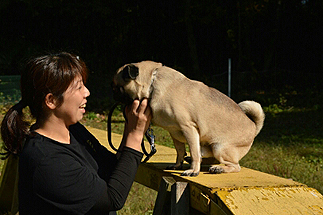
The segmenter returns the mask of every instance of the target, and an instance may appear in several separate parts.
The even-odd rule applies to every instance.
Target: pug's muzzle
[[[133,103],[134,100],[127,94],[125,92],[124,88],[121,86],[115,85],[114,83],[110,84],[112,85],[113,95],[114,100],[122,103],[126,105],[126,106]]]

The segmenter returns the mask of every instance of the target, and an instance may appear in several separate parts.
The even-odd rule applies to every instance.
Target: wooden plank
[[[323,214],[323,201],[322,196],[314,189],[304,186],[298,187],[270,187],[264,188],[244,188],[233,190],[230,192],[224,190],[217,192],[221,199],[228,207],[234,214],[241,215],[266,214],[314,214]]]
[[[3,211],[7,211],[11,213],[12,214],[16,214],[18,211],[18,163],[19,161],[18,156],[14,155],[10,155],[9,158],[4,161],[5,163],[2,170],[0,180],[0,212]]]

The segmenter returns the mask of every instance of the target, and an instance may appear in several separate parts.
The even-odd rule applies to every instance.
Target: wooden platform
[[[239,214],[244,215],[253,214],[289,214],[293,215],[298,214],[323,214],[323,197],[317,190],[308,187],[304,184],[283,178],[250,169],[244,167],[239,173],[219,174],[209,174],[207,171],[207,166],[202,166],[202,170],[197,177],[184,177],[180,176],[181,171],[170,171],[164,170],[167,165],[175,163],[176,153],[175,149],[163,146],[157,145],[157,153],[145,164],[141,164],[137,173],[135,180],[139,183],[144,185],[159,192],[155,207],[164,208],[169,202],[165,202],[168,195],[172,196],[175,191],[175,197],[170,204],[174,204],[174,208],[180,208],[181,211],[177,213],[172,208],[172,214],[188,214],[183,212],[187,209],[198,211],[203,214]],[[100,140],[101,144],[105,145],[109,148],[105,131],[88,127],[89,131]],[[121,142],[121,135],[113,134],[112,140],[116,145]],[[153,212],[158,215],[158,210]],[[189,167],[187,164],[184,169]]]

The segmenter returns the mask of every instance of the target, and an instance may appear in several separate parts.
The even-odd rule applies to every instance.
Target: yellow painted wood
[[[317,190],[308,187],[304,184],[287,179],[243,167],[239,173],[219,174],[210,174],[207,172],[208,166],[202,166],[200,174],[196,177],[183,177],[179,175],[184,171],[175,171],[165,170],[166,166],[174,163],[176,158],[176,153],[175,149],[163,146],[157,145],[157,153],[149,160],[147,164],[141,164],[138,170],[135,180],[140,183],[157,191],[161,180],[163,176],[173,177],[177,181],[184,181],[189,183],[190,187],[190,191],[191,207],[192,207],[206,214],[239,214],[243,215],[254,214],[319,214],[323,214],[323,196]],[[106,136],[106,131],[92,128],[88,128],[100,141],[101,143],[109,148]],[[121,141],[121,135],[113,134],[112,139],[116,148]],[[186,163],[184,169],[190,167]],[[149,149],[149,144],[146,143],[147,149]]]
[[[99,129],[98,129],[88,126],[85,127],[99,140],[102,145],[106,147],[109,151],[114,152],[110,146],[108,142],[107,135],[107,131]],[[112,141],[114,145],[115,148],[118,148],[120,143],[121,143],[122,136],[118,134],[112,133]]]
[[[0,176],[0,212],[3,211],[7,211],[11,213],[9,214],[16,214],[18,210],[18,163],[19,161],[18,156],[12,154],[4,161],[4,165]]]
[[[298,187],[257,187],[240,188],[236,190],[229,191],[220,191],[217,193],[225,204],[226,204],[233,213],[238,215],[269,214],[288,214],[292,215],[297,214],[323,214],[323,201],[322,196],[315,189],[304,186]]]

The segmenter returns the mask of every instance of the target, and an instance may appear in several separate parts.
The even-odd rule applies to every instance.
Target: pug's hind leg
[[[241,168],[239,164],[225,164],[225,166],[216,165],[212,165],[209,169],[209,173],[216,174],[225,173],[229,173],[238,172],[242,169]]]
[[[225,166],[221,165],[213,165],[209,168],[209,172],[213,174],[239,172],[241,169],[239,162],[240,157],[239,156],[239,148],[231,146],[232,147],[219,147],[213,146],[213,153],[215,158],[222,164]]]
[[[185,143],[183,143],[172,137],[173,138],[173,142],[177,153],[176,163],[173,165],[168,166],[166,169],[171,170],[177,170],[182,169],[184,157],[186,154]]]

